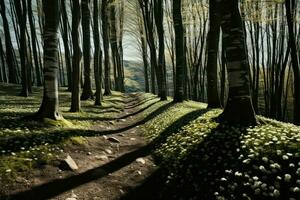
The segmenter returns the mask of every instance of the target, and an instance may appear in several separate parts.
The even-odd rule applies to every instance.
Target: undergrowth
[[[157,144],[157,148],[154,153],[163,171],[163,180],[166,186],[162,191],[163,197],[167,197],[171,199],[221,199],[280,199],[295,200],[300,198],[300,128],[294,125],[275,121],[260,117],[266,124],[246,127],[242,126],[232,126],[217,123],[214,119],[221,113],[221,110],[205,110],[193,120],[186,124],[182,123],[183,118],[196,109],[203,109],[205,105],[189,102],[175,105],[148,123],[144,126],[145,132],[150,139],[155,140],[167,134],[167,138],[161,143]],[[176,123],[180,125],[175,129],[168,128]]]

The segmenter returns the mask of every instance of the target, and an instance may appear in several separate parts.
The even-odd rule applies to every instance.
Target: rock
[[[108,154],[112,154],[113,153],[112,150],[108,149],[105,149],[105,152]]]
[[[121,194],[125,194],[125,192],[121,189],[119,189],[119,190]]]
[[[108,157],[105,155],[99,155],[101,156],[98,155],[94,157],[99,160],[106,161],[108,160]]]
[[[116,123],[112,121],[107,122],[111,125],[114,125]]]
[[[130,141],[136,141],[136,138],[130,138]]]
[[[128,120],[124,119],[119,120],[122,122],[126,122]]]
[[[29,181],[24,178],[19,176],[17,177],[16,177],[15,181],[18,183],[25,183]]]
[[[69,170],[76,171],[78,168],[77,164],[75,162],[69,154],[67,157],[67,158],[62,161],[61,166],[60,168],[64,170]]]
[[[104,135],[103,137],[106,141],[108,138],[108,137]]]
[[[140,175],[142,175],[142,172],[138,170],[137,173]]]
[[[92,155],[92,153],[91,152],[87,152],[87,155]]]
[[[146,163],[145,159],[141,158],[137,158],[139,159],[136,159],[136,163],[137,162],[141,164],[145,164]]]
[[[125,137],[125,134],[119,134],[119,136],[124,137]]]
[[[68,198],[65,200],[78,200],[76,198],[70,197],[72,198]]]
[[[114,143],[120,143],[120,140],[116,139],[118,138],[113,137],[109,137],[107,140]]]

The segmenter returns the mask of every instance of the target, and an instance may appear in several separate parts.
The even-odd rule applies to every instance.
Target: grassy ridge
[[[291,124],[283,123],[260,117],[264,124],[253,127],[231,126],[215,122],[214,118],[220,114],[221,110],[205,110],[205,105],[197,103],[187,102],[181,104],[177,104],[170,108],[164,113],[158,116],[144,126],[147,134],[150,139],[154,139],[163,135],[167,135],[167,139],[163,143],[158,145],[155,155],[160,162],[164,172],[163,179],[167,186],[164,191],[166,197],[170,197],[173,199],[280,199],[299,199],[300,195],[300,128]],[[170,129],[168,128],[176,123],[178,128]],[[191,119],[194,115],[194,119],[186,123],[185,118]],[[197,110],[202,114],[197,115]]]

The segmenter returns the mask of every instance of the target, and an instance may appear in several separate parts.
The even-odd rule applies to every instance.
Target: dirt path
[[[96,126],[92,127],[95,131],[104,132],[111,131],[112,133],[101,136],[93,137],[85,137],[86,142],[81,145],[71,145],[64,147],[65,154],[69,154],[80,168],[75,172],[62,170],[54,164],[46,165],[43,169],[35,170],[29,185],[33,186],[30,189],[15,196],[11,199],[26,199],[35,200],[42,199],[65,200],[109,200],[120,199],[126,193],[139,185],[149,176],[156,171],[157,167],[153,162],[153,160],[146,148],[147,142],[143,136],[141,128],[137,124],[143,124],[141,114],[144,109],[139,107],[146,101],[138,98],[138,94],[127,94],[125,106],[123,112],[116,115],[114,120],[108,121],[107,126]]]

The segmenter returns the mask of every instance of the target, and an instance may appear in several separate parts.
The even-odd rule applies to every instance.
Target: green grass
[[[180,104],[176,104],[144,126],[145,131],[150,139],[161,141],[154,153],[163,170],[163,180],[166,184],[165,190],[162,190],[166,197],[173,199],[280,199],[299,199],[300,193],[300,128],[291,124],[283,123],[261,117],[258,118],[266,123],[254,127],[230,126],[218,123],[213,119],[221,113],[221,110],[204,110],[205,105],[191,102],[187,102]],[[197,109],[202,111],[202,115],[194,116],[196,119],[190,120],[194,113]],[[157,139],[166,136],[164,140]]]

